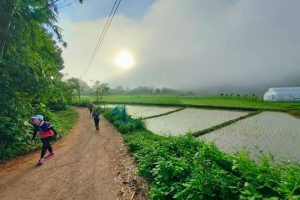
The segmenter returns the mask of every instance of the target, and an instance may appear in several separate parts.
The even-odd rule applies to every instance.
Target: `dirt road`
[[[102,118],[100,124],[100,131],[95,130],[87,109],[75,108],[79,113],[79,120],[69,136],[54,145],[55,157],[45,162],[43,166],[37,167],[36,164],[39,158],[39,152],[15,159],[5,164],[0,165],[0,199],[5,200],[28,199],[32,200],[41,199],[95,199],[104,200],[127,199],[145,199],[144,193],[146,184],[140,179],[134,176],[135,167],[132,160],[128,155],[121,136],[106,120]]]

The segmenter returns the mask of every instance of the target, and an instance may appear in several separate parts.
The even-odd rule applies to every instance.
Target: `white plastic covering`
[[[280,88],[271,88],[265,93],[263,98],[265,102],[266,101],[300,101],[300,87],[284,87]]]

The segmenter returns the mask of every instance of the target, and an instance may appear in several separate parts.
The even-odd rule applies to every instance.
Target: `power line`
[[[95,47],[91,57],[84,71],[83,76],[85,76],[85,75],[93,61],[104,39],[111,24],[111,23],[120,4],[121,0],[115,0],[115,1],[110,13],[105,25],[103,29],[96,45],[96,47]]]
[[[85,70],[83,76],[85,75],[93,61],[102,43],[110,25],[118,8],[121,1],[122,0],[115,0],[115,2],[112,8],[109,16],[103,29],[101,34],[99,38],[96,46],[91,57]]]
[[[90,58],[84,73],[85,74],[89,65],[91,64],[94,58],[98,48],[100,44],[101,40],[103,37],[105,31],[107,27],[111,17],[112,17],[112,15],[115,9],[116,4],[118,0],[115,0],[114,4],[111,10],[108,18],[103,29],[102,30],[102,31],[98,40],[96,46],[93,51],[91,58]]]

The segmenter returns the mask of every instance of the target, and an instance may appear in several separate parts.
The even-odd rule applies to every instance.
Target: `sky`
[[[135,87],[140,86],[167,87],[177,89],[207,91],[219,91],[264,90],[270,87],[293,86],[300,86],[300,23],[299,0],[205,0],[122,0],[119,9],[93,62],[88,69],[87,73],[83,75],[114,1],[110,0],[88,0],[81,4],[77,3],[60,9],[59,20],[59,25],[63,30],[63,36],[69,46],[62,52],[65,63],[64,73],[68,74],[67,77],[80,77],[90,84],[96,80],[107,83],[111,86]],[[129,69],[123,70],[113,62],[120,51],[126,51],[134,57],[134,65]]]

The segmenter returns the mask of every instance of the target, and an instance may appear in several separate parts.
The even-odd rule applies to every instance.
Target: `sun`
[[[115,58],[115,63],[119,68],[123,69],[127,70],[125,69],[130,69],[134,64],[134,58],[132,54],[126,51],[123,51],[119,53]]]

